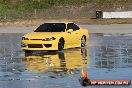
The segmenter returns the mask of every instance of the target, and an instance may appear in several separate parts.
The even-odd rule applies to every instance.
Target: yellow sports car
[[[53,22],[51,23],[45,23],[41,25],[32,33],[25,34],[22,38],[21,45],[22,50],[25,50],[25,53],[31,53],[31,51],[38,50],[58,50],[60,51],[64,49],[76,47],[85,47],[88,43],[89,36],[88,35],[88,31],[87,29],[83,29],[78,26],[74,23],[70,22],[57,22],[53,23]]]

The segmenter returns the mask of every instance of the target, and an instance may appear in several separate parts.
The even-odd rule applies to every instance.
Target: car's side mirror
[[[68,29],[67,32],[69,33],[73,32],[73,29]]]

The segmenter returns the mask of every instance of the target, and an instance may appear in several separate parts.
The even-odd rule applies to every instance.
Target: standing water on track
[[[64,50],[63,52],[46,52],[42,51],[34,52],[31,54],[26,54],[20,49],[21,45],[21,38],[23,34],[0,34],[0,88],[15,88],[17,85],[17,88],[63,88],[80,88],[81,86],[78,81],[78,79],[81,75],[81,69],[83,66],[86,67],[85,71],[88,71],[90,79],[128,79],[132,80],[132,54],[132,36],[122,35],[115,35],[107,36],[94,34],[90,34],[90,38],[88,48],[83,49],[77,48]],[[103,86],[92,86],[92,88],[103,88]],[[115,86],[115,88],[125,88],[120,86],[119,86]],[[132,86],[128,86],[126,87],[131,88]],[[107,86],[113,88],[113,86]]]

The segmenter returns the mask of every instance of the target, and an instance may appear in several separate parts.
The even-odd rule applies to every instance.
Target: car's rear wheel
[[[81,41],[81,46],[82,48],[86,46],[86,36],[82,36]]]
[[[60,39],[58,43],[58,51],[62,51],[64,48],[64,39]]]

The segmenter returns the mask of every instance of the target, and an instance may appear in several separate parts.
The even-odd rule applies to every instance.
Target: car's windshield
[[[66,26],[66,24],[64,23],[45,23],[41,25],[33,32],[65,32]]]

